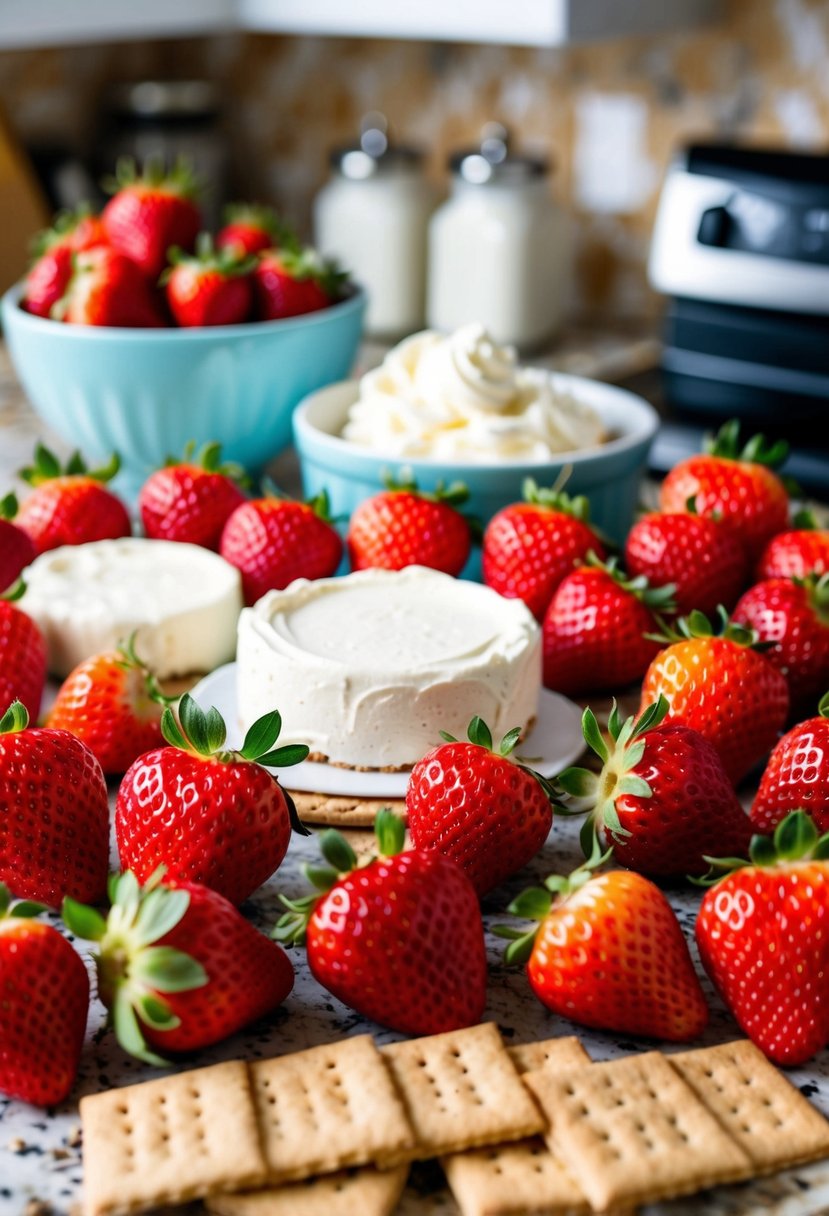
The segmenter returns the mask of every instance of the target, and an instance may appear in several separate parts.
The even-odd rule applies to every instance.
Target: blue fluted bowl
[[[181,455],[187,442],[221,441],[224,459],[237,461],[254,473],[291,441],[291,414],[298,402],[313,391],[349,375],[360,342],[366,299],[361,290],[327,309],[294,318],[266,322],[188,329],[126,329],[64,324],[30,315],[19,307],[21,285],[10,289],[2,299],[2,322],[14,367],[36,412],[59,435],[93,462],[103,462],[116,450],[122,459],[122,471],[114,484],[122,494],[133,498],[148,474],[170,455]]]
[[[310,496],[327,489],[334,515],[350,515],[361,501],[380,490],[386,475],[398,476],[405,470],[412,473],[421,489],[432,490],[440,482],[464,481],[471,494],[465,509],[487,522],[502,507],[521,500],[522,483],[528,475],[544,486],[552,485],[567,464],[572,470],[565,488],[570,495],[585,494],[591,502],[591,521],[621,545],[632,524],[648,453],[659,423],[658,414],[644,399],[627,391],[583,377],[553,373],[555,387],[590,406],[600,415],[613,439],[599,447],[562,454],[548,461],[483,463],[442,462],[420,458],[392,460],[340,437],[350,405],[358,398],[359,386],[356,380],[332,385],[308,396],[293,413],[294,440],[300,459],[304,491]],[[475,576],[476,571],[471,565],[464,573]]]

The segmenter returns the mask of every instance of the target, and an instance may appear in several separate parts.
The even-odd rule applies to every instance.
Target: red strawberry
[[[520,727],[509,732],[501,742],[498,752],[493,751],[491,733],[480,718],[474,718],[469,726],[468,743],[443,735],[447,741],[427,753],[412,769],[405,796],[412,842],[417,849],[434,850],[453,861],[464,871],[481,897],[529,862],[543,846],[552,825],[554,811],[541,780],[530,770],[509,757],[520,736]]]
[[[247,922],[225,897],[197,883],[162,883],[159,873],[141,888],[133,874],[126,872],[111,883],[112,909],[107,920],[95,911],[67,899],[62,913],[70,930],[80,937],[100,943],[96,959],[99,995],[109,1010],[119,1044],[129,1053],[153,1065],[167,1062],[156,1052],[190,1052],[218,1042],[276,1009],[291,994],[294,972],[285,952]]]
[[[528,933],[498,926],[498,935],[512,939],[505,956],[510,963],[526,963],[529,983],[539,1000],[555,1013],[585,1026],[679,1042],[697,1038],[708,1022],[708,1010],[681,928],[665,896],[650,881],[636,873],[614,870],[600,875],[593,872],[610,854],[602,856],[597,841],[590,859],[568,877],[551,876],[543,888],[525,890],[509,907],[509,913],[541,923]]]
[[[578,695],[593,690],[609,690],[629,684],[641,677],[660,645],[646,636],[659,628],[655,613],[672,611],[672,587],[651,588],[645,578],[628,579],[619,569],[615,558],[604,564],[594,555],[589,555],[590,564],[577,569],[562,580],[548,607],[543,624],[544,682],[547,687],[569,695]]]
[[[567,768],[556,780],[567,796],[577,799],[578,808],[591,811],[584,828],[591,845],[596,827],[607,847],[613,847],[615,859],[628,868],[657,878],[705,874],[710,854],[746,856],[752,829],[714,746],[698,732],[680,722],[663,723],[669,705],[663,696],[636,719],[631,717],[622,725],[615,704],[609,720],[609,737],[605,740],[589,707],[583,715],[584,738],[603,764],[599,774],[580,768]]]
[[[445,488],[440,484],[433,493],[421,492],[412,481],[398,483],[388,480],[386,490],[363,501],[351,516],[347,537],[347,544],[352,570],[358,570],[375,567],[397,570],[413,565],[425,566],[453,575],[459,575],[469,556],[472,538],[469,523],[456,508],[468,499],[468,490],[459,482]]]
[[[807,812],[820,832],[829,831],[829,692],[821,699],[817,716],[799,723],[781,738],[771,753],[750,811],[751,823],[759,833],[770,834],[789,812],[802,808]]]
[[[73,670],[62,684],[47,720],[48,727],[67,731],[83,741],[96,757],[107,775],[123,774],[140,755],[162,744],[161,720],[165,699],[161,694],[155,678],[134,652],[134,636],[122,649],[92,656]]]
[[[109,812],[107,790],[100,764],[82,742],[63,730],[28,728],[28,716],[21,702],[15,701],[0,719],[0,881],[8,882],[20,896],[57,906],[65,894],[97,903],[105,894],[109,856]]]
[[[84,210],[59,214],[53,228],[38,234],[33,244],[36,257],[27,275],[22,305],[27,311],[42,317],[51,317],[53,306],[63,297],[73,272],[74,254],[108,243],[101,221]]]
[[[666,641],[674,639],[652,662],[643,679],[640,712],[664,695],[671,709],[667,721],[681,721],[704,736],[716,747],[730,780],[736,784],[770,751],[787,719],[789,696],[785,677],[755,647],[758,641],[756,632],[730,622],[723,612],[717,637],[704,614],[693,612],[666,635]]]
[[[73,210],[59,212],[55,218],[52,227],[37,233],[32,243],[33,253],[38,256],[49,250],[64,248],[74,252],[80,252],[98,246],[107,244],[108,239],[101,217],[91,214],[89,207],[85,205]]]
[[[0,595],[0,715],[16,699],[22,702],[31,721],[37,720],[47,675],[47,648],[45,638],[34,620],[11,602],[23,595],[25,585],[21,582],[4,595]]]
[[[779,533],[770,540],[763,552],[757,567],[757,581],[772,578],[806,578],[811,574],[822,575],[829,572],[829,530],[820,530],[811,526],[807,528],[803,522],[805,512],[800,514],[794,522],[800,525],[793,530]]]
[[[250,606],[270,589],[282,589],[298,578],[316,579],[333,575],[342,560],[343,544],[331,521],[327,496],[324,492],[306,503],[275,497],[268,497],[245,502],[234,510],[224,527],[220,542],[220,554],[241,572],[245,601]]]
[[[75,255],[73,273],[60,300],[52,306],[51,317],[73,324],[110,327],[149,328],[163,326],[163,320],[151,288],[138,267],[130,258],[108,247],[99,247]]]
[[[786,1067],[804,1063],[829,1042],[829,1005],[825,998],[826,975],[829,971],[829,935],[824,931],[829,915],[829,836],[820,837],[805,811],[789,814],[776,829],[773,838],[758,835],[751,840],[751,863],[725,861],[713,864],[712,871],[732,871],[704,895],[695,930],[702,963],[742,1029],[772,1061]]]
[[[540,622],[553,595],[565,576],[582,564],[591,550],[603,559],[605,550],[597,534],[589,525],[589,501],[584,497],[573,498],[555,489],[543,489],[528,477],[523,484],[524,502],[510,505],[498,512],[487,526],[483,540],[483,581],[506,598],[521,598]]]
[[[158,161],[146,162],[142,176],[138,175],[134,162],[121,161],[118,166],[114,197],[108,202],[101,217],[108,238],[115,250],[132,260],[140,269],[143,276],[155,283],[166,264],[168,251],[174,246],[191,252],[202,227],[201,215],[195,200],[197,185],[187,166],[181,165],[166,173]]]
[[[194,327],[237,324],[248,320],[251,311],[252,295],[250,275],[255,263],[253,259],[236,253],[231,249],[214,250],[211,235],[204,233],[198,237],[195,254],[188,254],[177,248],[170,251],[171,268],[161,277],[165,286],[167,302],[175,320],[181,327]]]
[[[225,208],[226,225],[216,235],[216,248],[221,249],[230,249],[239,257],[256,254],[272,248],[294,247],[298,244],[296,238],[271,208],[248,204],[236,204]]]
[[[365,1017],[405,1034],[422,1035],[440,1033],[478,1023],[483,1013],[486,994],[486,958],[482,921],[475,890],[458,866],[435,851],[402,851],[405,828],[390,811],[380,810],[375,824],[380,856],[368,863],[360,862],[343,837],[330,829],[321,836],[321,847],[327,866],[308,868],[308,875],[320,891],[297,901],[281,898],[288,911],[279,921],[273,935],[283,942],[306,941],[311,974],[333,995]]]
[[[340,296],[346,276],[332,262],[322,259],[314,249],[268,249],[260,254],[253,276],[254,297],[257,317],[262,320],[272,320],[305,314],[328,307]]]
[[[747,560],[742,544],[733,531],[713,518],[687,513],[649,513],[635,523],[626,540],[624,555],[626,567],[633,576],[643,575],[654,585],[673,584],[677,612],[686,614],[695,609],[710,614],[715,612],[719,604],[732,608],[747,580]]]
[[[83,1045],[89,1007],[90,987],[86,969],[78,953],[54,927],[30,919],[40,912],[40,905],[23,902],[11,906],[8,888],[0,882],[0,1078],[0,1094],[44,1107],[56,1105],[66,1098],[74,1085]]]
[[[765,652],[766,658],[783,672],[788,682],[791,706],[812,705],[829,683],[829,572],[821,577],[809,576],[803,581],[786,578],[774,578],[757,583],[744,594],[732,614],[735,621],[755,630],[761,642],[772,644]]]
[[[0,502],[0,595],[15,584],[23,570],[33,561],[36,555],[34,544],[28,534],[12,522],[18,510],[17,496],[10,492]]]
[[[22,503],[17,518],[17,526],[27,532],[39,554],[66,544],[79,544],[106,539],[116,539],[132,534],[131,522],[125,506],[105,485],[118,471],[121,463],[115,454],[106,467],[90,471],[76,452],[63,469],[55,456],[39,443],[36,448],[34,465],[20,471],[19,476],[35,489]]]
[[[768,446],[763,436],[755,436],[741,450],[739,442],[739,422],[731,421],[723,426],[704,454],[693,456],[675,466],[662,483],[659,501],[662,512],[681,512],[686,510],[689,499],[693,500],[698,514],[704,516],[717,515],[735,531],[752,561],[756,560],[771,537],[785,529],[788,521],[788,496],[784,485],[773,469],[784,461],[789,447],[783,441]]]
[[[239,905],[277,870],[287,851],[295,810],[280,785],[264,766],[289,766],[306,758],[309,749],[301,744],[272,749],[281,728],[281,717],[275,710],[252,725],[240,750],[225,749],[226,726],[215,708],[205,714],[187,693],[179,704],[180,725],[169,708],[164,713],[160,729],[170,746],[157,748],[139,757],[128,770],[119,786],[115,815],[116,840],[122,868],[132,870],[140,882],[146,882],[162,864],[170,881],[203,883]]]
[[[172,461],[151,475],[140,491],[138,505],[145,534],[151,538],[195,544],[214,550],[218,549],[223,527],[233,511],[245,501],[245,496],[237,483],[244,475],[240,465],[221,463],[221,449],[219,443],[209,443],[194,457],[189,449],[181,462]]]

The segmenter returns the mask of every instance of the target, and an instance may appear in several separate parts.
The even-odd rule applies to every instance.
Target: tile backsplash
[[[829,145],[829,2],[825,0],[725,0],[723,21],[707,29],[667,36],[619,40],[554,50],[392,41],[238,35],[200,39],[0,53],[0,103],[24,140],[62,139],[83,152],[89,150],[100,91],[110,81],[155,76],[205,76],[219,82],[226,105],[225,123],[231,137],[234,192],[273,201],[300,225],[307,225],[309,202],[327,174],[327,149],[352,139],[364,111],[377,108],[387,113],[396,137],[427,149],[431,176],[444,186],[447,152],[474,142],[482,123],[493,118],[508,124],[518,142],[555,160],[554,192],[576,217],[577,313],[589,317],[635,317],[652,314],[657,305],[646,284],[645,259],[660,182],[674,146],[695,136],[825,151]]]

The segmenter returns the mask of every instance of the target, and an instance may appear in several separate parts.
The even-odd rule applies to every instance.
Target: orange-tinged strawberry
[[[149,1064],[161,1065],[167,1061],[157,1053],[191,1052],[214,1044],[276,1009],[290,993],[295,977],[285,951],[257,930],[221,895],[197,883],[169,883],[159,871],[141,888],[133,873],[127,872],[110,880],[111,909],[108,918],[71,900],[64,901],[63,914],[66,924],[77,936],[100,944],[95,956],[99,996],[108,1009],[118,1041],[124,1050]]]
[[[158,160],[147,160],[142,173],[138,174],[134,162],[123,160],[117,165],[114,194],[104,209],[101,218],[108,238],[114,249],[129,258],[149,281],[155,282],[166,265],[168,251],[174,246],[190,252],[203,225],[196,199],[198,185],[188,167],[182,163],[168,173]]]
[[[529,933],[498,925],[496,933],[511,940],[505,955],[509,963],[526,963],[529,983],[539,1000],[556,1014],[588,1027],[679,1042],[692,1040],[702,1033],[708,1021],[708,1009],[680,926],[666,898],[654,884],[637,873],[614,870],[600,874],[595,871],[611,854],[602,855],[596,840],[590,859],[568,877],[551,876],[542,888],[530,888],[509,905],[510,914],[539,922]]]
[[[208,442],[197,455],[188,444],[183,461],[172,460],[152,474],[141,488],[138,504],[145,535],[151,538],[195,544],[214,550],[218,549],[223,527],[234,510],[247,500],[239,484],[245,477],[240,465],[222,463],[220,444]]]
[[[829,1043],[829,1004],[825,997],[829,955],[829,835],[820,836],[806,812],[793,811],[777,826],[773,838],[758,835],[752,839],[750,862],[712,859],[711,881],[716,883],[703,899],[697,919],[696,936],[703,965],[745,1034],[776,1064],[789,1067],[804,1063]]]
[[[750,818],[755,831],[765,834],[772,833],[780,821],[791,811],[805,809],[821,833],[829,831],[829,691],[821,699],[816,716],[798,723],[778,741],[770,756],[751,807]]]
[[[743,448],[739,444],[739,422],[732,421],[724,425],[705,453],[693,456],[675,466],[661,484],[659,501],[661,511],[685,512],[690,499],[700,516],[716,516],[733,529],[744,545],[749,559],[754,563],[771,537],[787,528],[789,503],[786,487],[773,470],[784,461],[788,453],[788,445],[781,441],[770,445],[762,435],[754,436]]]
[[[202,883],[239,905],[276,871],[287,851],[292,825],[304,832],[289,797],[266,767],[288,766],[304,760],[310,750],[305,745],[288,745],[273,749],[281,729],[281,717],[276,710],[253,723],[240,750],[225,748],[226,725],[214,707],[205,714],[187,693],[178,704],[179,721],[169,707],[163,712],[161,728],[168,745],[146,752],[133,763],[120,783],[115,810],[115,835],[122,868],[132,870],[140,882],[146,882],[163,865],[169,881]]]
[[[48,716],[47,725],[53,729],[66,730],[82,741],[96,757],[107,775],[122,775],[139,756],[162,743],[161,718],[167,699],[163,697],[154,676],[136,654],[133,636],[121,649],[92,656],[77,666],[63,682]]]
[[[403,850],[404,824],[389,810],[380,810],[375,824],[380,856],[360,862],[341,834],[325,831],[320,842],[326,866],[306,866],[305,873],[318,892],[298,900],[280,899],[287,909],[273,933],[282,942],[307,942],[308,962],[313,975],[324,988],[365,1017],[403,1033],[418,1035],[435,1034],[476,1024],[483,1014],[486,992],[486,958],[482,919],[475,890],[458,865],[434,851]]]
[[[730,780],[736,784],[771,750],[785,724],[789,706],[789,693],[785,677],[757,648],[757,632],[731,622],[722,610],[717,636],[705,615],[694,611],[664,635],[669,644],[656,655],[643,678],[640,712],[663,696],[670,705],[666,722],[681,721],[707,738],[716,747]]]
[[[20,471],[20,477],[33,487],[33,491],[21,503],[17,517],[17,526],[23,529],[33,541],[38,554],[62,546],[130,536],[132,529],[128,512],[121,500],[105,486],[120,469],[120,461],[115,454],[105,468],[89,470],[78,453],[74,454],[63,468],[48,449],[38,442],[33,465]]]
[[[456,508],[468,499],[468,489],[459,482],[447,487],[440,485],[433,492],[420,491],[414,481],[388,482],[385,490],[363,501],[351,515],[347,537],[347,546],[352,569],[380,568],[398,570],[413,565],[427,566],[451,575],[459,575],[469,556],[472,539],[470,523]]]
[[[27,901],[11,905],[8,887],[0,882],[0,1094],[47,1108],[65,1100],[75,1083],[89,1010],[90,987],[86,968],[78,953],[55,928],[32,919],[42,908]]]
[[[35,621],[12,602],[23,594],[24,585],[21,581],[4,594],[0,594],[0,716],[15,699],[21,701],[31,721],[37,721],[47,674],[47,650],[45,638]]]

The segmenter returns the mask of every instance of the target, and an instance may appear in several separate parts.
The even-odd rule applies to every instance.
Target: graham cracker
[[[548,1068],[526,1074],[523,1081],[536,1096],[551,1124],[546,1139],[551,1151],[562,1154],[595,1210],[600,1211],[684,1195],[724,1182],[750,1178],[755,1170],[747,1153],[731,1138],[661,1053],[649,1053],[558,1072]]]
[[[237,1061],[168,1076],[142,1084],[112,1090],[83,1098],[80,1103],[83,1137],[85,1216],[124,1216],[170,1204],[178,1204],[213,1193],[249,1188],[263,1182],[266,1172],[247,1066]]]
[[[511,1144],[506,1144],[453,1155],[442,1159],[441,1163],[454,1198],[463,1216],[523,1216],[527,1213],[543,1212],[545,1216],[582,1216],[592,1209],[581,1188],[568,1172],[560,1158],[549,1150],[540,1136]]]
[[[361,1035],[250,1065],[253,1093],[265,1157],[268,1182],[281,1184],[372,1162],[382,1168],[408,1161],[414,1154],[415,1138],[402,1103],[384,1063],[370,1035]]]
[[[509,1056],[520,1074],[550,1067],[557,1069],[590,1064],[591,1058],[576,1036],[565,1036],[559,1038],[549,1039],[537,1042],[510,1045],[507,1049]]]
[[[724,1045],[682,1053],[668,1057],[670,1063],[696,1095],[749,1156],[758,1174],[769,1173],[829,1156],[829,1123],[749,1040],[739,1040]]]
[[[243,1194],[216,1196],[207,1200],[205,1206],[213,1216],[358,1216],[391,1216],[404,1189],[409,1169],[407,1164],[383,1171],[369,1166],[344,1171],[278,1188]]]
[[[417,1139],[416,1158],[422,1159],[449,1154],[472,1147],[516,1140],[542,1132],[545,1122],[525,1088],[493,1022],[466,1029],[392,1044],[381,1049],[402,1098]]]
[[[317,824],[340,828],[358,827],[373,828],[378,810],[388,808],[406,822],[407,814],[405,800],[372,799],[368,798],[332,796],[324,794],[290,791],[302,823],[313,825]]]

